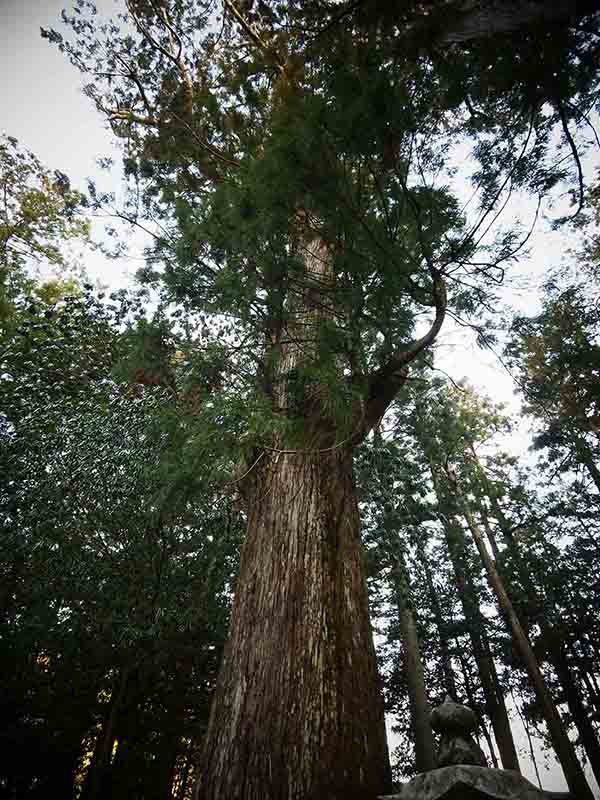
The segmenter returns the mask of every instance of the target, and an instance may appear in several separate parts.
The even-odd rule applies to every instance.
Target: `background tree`
[[[14,328],[1,339],[3,379],[1,393],[0,455],[2,474],[11,477],[0,490],[0,519],[2,527],[2,672],[7,675],[2,694],[2,739],[6,754],[0,773],[2,790],[12,797],[117,797],[162,798],[190,790],[195,767],[193,755],[206,728],[210,698],[225,637],[232,581],[236,568],[240,520],[229,496],[216,489],[220,463],[203,460],[199,432],[203,432],[200,403],[190,401],[192,374],[185,356],[185,343],[166,339],[165,325],[150,325],[140,304],[117,296],[109,306],[84,291],[49,303],[39,297],[48,293],[42,286],[37,296],[24,297],[14,306]],[[153,343],[144,362],[140,339]],[[164,342],[161,364],[157,356],[156,340]],[[167,372],[174,378],[171,387],[162,378]]]
[[[511,362],[516,367],[527,402],[526,411],[532,415],[541,426],[536,441],[538,448],[546,448],[552,461],[559,462],[559,469],[584,469],[595,486],[596,493],[600,492],[600,473],[597,466],[600,430],[598,406],[600,395],[597,336],[600,322],[597,293],[594,284],[588,281],[586,286],[574,284],[566,285],[555,280],[547,283],[542,312],[533,318],[517,317],[513,323],[513,335],[507,350]]]
[[[62,172],[45,168],[34,154],[22,148],[14,137],[3,135],[0,139],[0,265],[0,324],[4,328],[9,322],[12,312],[12,303],[17,297],[28,277],[25,268],[40,265],[64,268],[71,263],[72,256],[69,252],[69,244],[76,241],[89,243],[89,221],[80,214],[86,207],[85,196],[71,187],[68,177]]]

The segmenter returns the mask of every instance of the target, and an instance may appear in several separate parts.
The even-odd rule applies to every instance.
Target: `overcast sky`
[[[0,0],[0,130],[18,138],[22,144],[33,151],[47,167],[64,171],[75,186],[83,188],[86,177],[97,175],[96,159],[101,156],[114,154],[110,135],[104,122],[81,91],[82,82],[79,74],[56,49],[39,36],[40,27],[60,27],[60,12],[65,3],[60,0]],[[440,340],[438,364],[457,381],[466,375],[472,383],[486,391],[494,400],[507,402],[514,413],[518,408],[514,384],[500,363],[489,353],[482,353],[475,345],[473,336],[461,333],[459,329],[448,326]],[[514,286],[504,292],[503,299],[523,311],[537,309],[536,286],[547,267],[559,264],[568,244],[577,242],[564,232],[552,234],[542,231],[534,238],[532,258],[513,271],[522,284],[521,288]],[[124,286],[138,264],[109,262],[97,255],[89,258],[87,266],[90,275],[112,286]],[[559,770],[550,757],[540,756],[540,769],[545,787],[550,790],[562,790],[566,788]],[[513,447],[526,447],[527,442],[521,433],[513,439]],[[527,776],[535,782],[534,774],[526,756],[522,761]],[[98,7],[108,9],[116,5],[112,0],[97,0]],[[597,154],[594,161],[588,161],[587,170],[598,166]],[[520,747],[525,752],[525,739],[521,736]]]

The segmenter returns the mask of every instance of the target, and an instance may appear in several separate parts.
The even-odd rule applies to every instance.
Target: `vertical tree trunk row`
[[[562,644],[544,618],[541,616],[537,619],[544,642],[548,649],[548,656],[564,693],[564,697],[595,777],[600,786],[600,744],[579,690]],[[519,576],[523,583],[529,608],[538,608],[540,604],[533,584],[525,568],[517,545],[510,533],[510,526],[496,499],[490,496],[492,507],[496,515],[504,541],[511,550],[516,559]],[[482,522],[496,560],[498,562],[499,552],[486,512],[481,511]],[[475,453],[472,448],[473,457],[490,495],[487,476]]]
[[[485,632],[485,620],[482,615],[476,598],[473,583],[466,571],[464,560],[464,535],[460,526],[446,519],[444,525],[449,553],[459,588],[461,601],[484,694],[487,714],[491,722],[501,759],[503,768],[521,771],[503,694]]]
[[[419,559],[424,569],[429,599],[433,612],[439,640],[445,689],[447,694],[451,696],[456,702],[457,698],[457,693],[455,675],[452,665],[452,661],[448,645],[448,639],[440,602],[433,580],[428,557],[424,547],[419,542],[418,547]]]
[[[564,773],[569,788],[578,799],[592,800],[592,794],[572,744],[569,739],[555,704],[549,692],[530,644],[523,630],[498,573],[485,545],[482,532],[476,522],[466,499],[459,489],[457,480],[449,472],[449,477],[459,498],[466,521],[486,570],[490,585],[496,596],[499,605],[509,624],[515,646],[526,669],[542,709],[552,743]]]

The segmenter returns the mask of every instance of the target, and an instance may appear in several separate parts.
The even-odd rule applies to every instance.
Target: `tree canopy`
[[[597,191],[586,185],[585,155],[597,142],[594,124],[600,43],[598,3],[404,0],[400,3],[257,0],[124,0],[109,20],[89,0],[75,0],[61,30],[41,30],[87,78],[86,92],[120,143],[126,183],[125,202],[111,213],[150,235],[138,292],[101,294],[71,278],[36,282],[28,271],[33,260],[66,265],[70,241],[89,232],[83,217],[113,201],[90,181],[85,196],[6,137],[0,147],[4,209],[0,214],[2,325],[0,329],[0,466],[10,479],[0,489],[4,610],[0,622],[11,678],[3,699],[6,742],[11,755],[24,746],[49,754],[29,768],[11,758],[0,784],[12,796],[190,798],[192,789],[201,800],[370,799],[392,788],[379,679],[403,740],[395,776],[436,766],[428,709],[446,693],[473,706],[491,763],[519,770],[513,715],[519,713],[535,762],[535,735],[556,750],[572,793],[592,797],[576,749],[600,776],[598,626],[589,609],[598,579],[597,283],[549,282],[540,314],[514,318],[506,353],[540,427],[536,471],[519,464],[494,443],[510,426],[502,410],[466,386],[432,378],[438,335],[449,320],[478,327],[495,309],[497,288],[529,242],[530,229],[506,215],[514,195],[527,196],[533,212],[571,196],[552,222],[583,230],[597,209]],[[376,626],[385,634],[376,660],[368,603]],[[592,233],[586,258],[593,263],[597,244]]]

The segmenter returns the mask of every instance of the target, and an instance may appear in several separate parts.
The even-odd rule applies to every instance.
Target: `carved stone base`
[[[560,793],[543,791],[531,783],[516,771],[496,769],[462,764],[437,769],[422,773],[403,785],[397,794],[382,796],[382,800],[572,800],[570,793]]]

